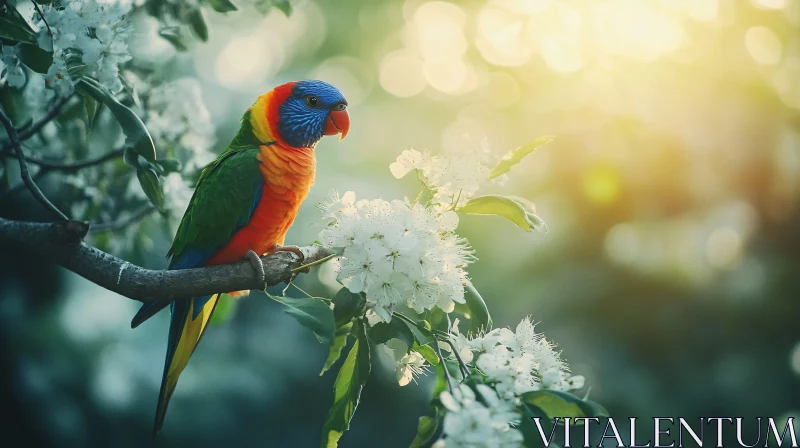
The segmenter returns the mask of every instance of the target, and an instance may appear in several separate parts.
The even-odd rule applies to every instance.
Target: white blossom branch
[[[56,263],[96,284],[128,298],[143,302],[148,302],[167,297],[184,298],[239,290],[262,289],[290,280],[301,263],[297,256],[288,252],[280,252],[261,258],[265,272],[264,283],[248,261],[225,265],[182,270],[154,270],[143,268],[111,255],[85,243],[83,239],[91,227],[88,223],[73,221],[42,223],[15,221],[0,218],[0,245],[5,250],[12,248],[39,254],[44,262]],[[310,264],[329,256],[330,252],[319,246],[300,247],[305,257],[303,263]]]

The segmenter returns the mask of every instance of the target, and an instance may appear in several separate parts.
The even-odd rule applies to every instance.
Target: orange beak
[[[349,131],[350,125],[350,118],[348,113],[345,108],[344,110],[334,110],[329,113],[324,131],[324,135],[334,135],[341,134],[340,141],[346,137]]]

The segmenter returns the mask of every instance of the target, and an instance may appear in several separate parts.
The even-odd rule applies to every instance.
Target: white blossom
[[[396,363],[395,368],[396,378],[400,386],[406,386],[418,376],[426,372],[426,362],[424,357],[418,352],[414,350],[409,351],[408,345],[400,339],[392,338],[383,345],[384,352]]]
[[[532,391],[544,389],[566,391],[583,388],[584,382],[583,376],[570,376],[568,366],[554,349],[554,345],[541,334],[534,331],[534,324],[526,317],[518,325],[515,332],[505,328],[495,329],[483,335],[469,339],[469,344],[473,352],[478,353],[476,365],[483,373],[497,382],[496,389],[503,398],[510,398]]]
[[[38,27],[37,43],[42,49],[53,53],[53,63],[44,78],[47,88],[52,89],[59,95],[69,94],[73,91],[75,78],[79,75],[86,75],[94,78],[114,92],[121,90],[122,86],[119,76],[119,65],[131,59],[128,46],[129,28],[127,17],[127,8],[118,3],[99,3],[95,0],[79,1],[63,1],[41,6],[42,14],[34,13],[33,21]]]
[[[187,170],[191,171],[204,166],[215,158],[215,154],[212,150],[216,142],[213,123],[209,112],[202,98],[200,83],[195,78],[182,78],[177,80],[157,86],[146,93],[147,111],[144,121],[157,147],[171,149]]]
[[[21,64],[18,46],[14,46],[2,45],[0,55],[0,73],[5,72],[5,79],[9,86],[16,88],[24,86],[26,81],[25,72]]]
[[[382,320],[389,322],[395,307],[403,303],[420,313],[438,306],[447,312],[452,311],[455,302],[464,303],[464,283],[467,279],[465,268],[469,261],[471,253],[465,242],[453,233],[459,221],[456,212],[437,213],[420,205],[397,200],[390,202],[381,199],[356,201],[354,193],[348,192],[341,197],[334,195],[330,201],[321,207],[328,226],[320,232],[319,239],[327,247],[341,250],[343,255],[336,279],[353,293],[365,292],[367,301]]]
[[[416,170],[425,184],[434,191],[433,204],[440,209],[456,208],[465,204],[481,187],[490,183],[503,183],[504,176],[492,181],[488,181],[488,175],[491,169],[499,159],[491,151],[485,139],[478,145],[465,136],[466,144],[456,149],[435,155],[428,152],[421,152],[412,148],[402,152],[390,166],[390,171],[395,178],[402,178],[412,171]]]
[[[495,448],[499,447],[508,448],[522,446],[523,438],[522,433],[511,425],[519,422],[520,416],[510,401],[500,399],[495,391],[486,385],[480,384],[475,387],[483,400],[478,400],[473,390],[462,384],[451,393],[447,391],[440,393],[440,400],[448,411],[444,418],[442,438],[432,446],[437,447]]]

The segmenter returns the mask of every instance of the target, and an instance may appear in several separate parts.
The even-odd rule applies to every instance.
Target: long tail
[[[218,301],[219,294],[209,296],[197,297],[186,300],[173,300],[171,309],[172,313],[165,365],[155,418],[153,435],[154,439],[162,427],[169,401],[175,389],[179,376],[185,367],[204,334]]]
[[[131,322],[131,328],[134,329],[163,309],[170,305],[172,302],[172,297],[165,299],[160,299],[155,301],[144,303]]]

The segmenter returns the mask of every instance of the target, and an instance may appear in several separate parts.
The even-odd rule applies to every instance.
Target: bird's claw
[[[253,268],[256,272],[262,284],[265,282],[265,271],[263,263],[261,259],[255,251],[249,250],[245,256],[245,257],[250,263]]]
[[[298,256],[301,266],[305,259],[305,256],[301,250],[296,246],[277,246],[274,250],[274,252],[290,252]]]

